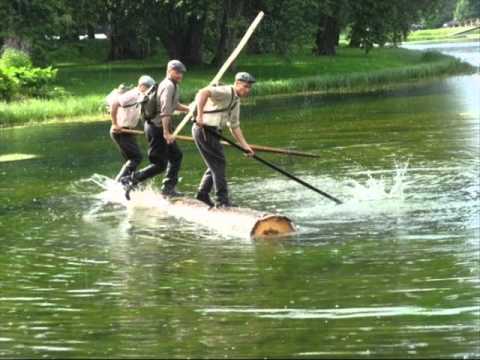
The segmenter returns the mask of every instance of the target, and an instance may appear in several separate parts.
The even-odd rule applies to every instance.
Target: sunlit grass
[[[319,57],[306,53],[293,55],[287,58],[275,55],[242,55],[237,62],[235,70],[227,73],[222,81],[228,83],[233,81],[235,71],[249,71],[259,80],[254,88],[254,96],[261,96],[305,92],[334,93],[342,93],[350,91],[370,91],[382,86],[431,77],[470,71],[470,67],[453,58],[439,54],[425,53],[395,48],[374,49],[367,55],[360,49],[339,48],[337,56],[331,57]],[[47,100],[36,99],[10,103],[0,102],[0,126],[9,126],[35,122],[43,122],[53,120],[87,118],[97,119],[105,114],[104,96],[121,83],[134,84],[140,75],[149,74],[158,80],[164,78],[166,57],[161,54],[144,61],[122,61],[85,64],[81,59],[80,64],[70,63],[59,66],[59,73],[56,85],[64,87],[71,95],[66,97]],[[181,87],[182,101],[189,103],[200,88],[207,85],[217,72],[215,67],[202,66],[189,68]]]
[[[24,160],[32,159],[38,157],[37,155],[31,154],[11,153],[13,154],[10,154],[0,155],[0,163],[3,162],[10,162]]]
[[[452,40],[456,39],[461,40],[469,40],[480,39],[480,32],[478,29],[474,31],[463,34],[458,34],[471,29],[475,28],[471,26],[467,26],[465,27],[456,27],[446,28],[432,29],[418,30],[413,32],[408,35],[407,41],[420,41],[443,40]]]

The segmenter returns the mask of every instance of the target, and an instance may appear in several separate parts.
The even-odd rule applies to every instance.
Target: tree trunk
[[[352,48],[359,48],[361,44],[361,36],[359,26],[355,24],[352,28],[350,36],[350,41],[348,46]]]
[[[90,40],[94,40],[95,38],[95,27],[89,24],[88,26],[87,24],[87,29],[88,39]]]
[[[339,29],[338,20],[332,16],[326,15],[320,16],[318,31],[316,35],[316,46],[315,53],[318,55],[328,55],[332,56],[336,54],[336,45],[338,42],[339,33]]]
[[[238,27],[231,26],[231,20],[234,19],[239,18],[241,15],[243,5],[242,1],[226,0],[224,3],[224,10],[222,20],[220,24],[220,36],[218,42],[217,49],[214,57],[211,63],[218,66],[224,63],[227,58],[235,45],[235,42],[239,31]]]
[[[188,29],[185,38],[183,42],[182,54],[181,58],[183,62],[188,65],[197,65],[202,64],[202,48],[204,31],[206,16],[206,14],[198,19],[192,16],[189,20]]]

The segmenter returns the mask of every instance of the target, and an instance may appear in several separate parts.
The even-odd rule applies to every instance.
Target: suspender
[[[231,99],[229,105],[226,107],[221,109],[209,110],[202,112],[205,114],[211,114],[216,113],[227,112],[228,110],[228,115],[230,116],[233,110],[237,106],[238,102],[234,102],[234,90],[232,86],[231,88]]]

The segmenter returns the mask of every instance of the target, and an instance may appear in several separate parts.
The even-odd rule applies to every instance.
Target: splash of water
[[[149,214],[149,218],[165,218],[169,216],[179,219],[213,230],[219,235],[239,237],[245,239],[249,239],[251,230],[259,214],[258,212],[250,211],[244,211],[237,207],[234,212],[225,211],[210,210],[207,206],[197,202],[182,201],[172,202],[166,199],[151,186],[147,185],[140,189],[131,193],[131,201],[126,200],[122,186],[117,182],[112,179],[102,175],[95,174],[89,178],[81,181],[83,185],[88,184],[93,185],[98,190],[99,186],[103,191],[90,196],[98,200],[98,203],[91,208],[83,218],[88,221],[94,221],[108,213],[105,209],[108,204],[112,204],[123,205],[125,210],[130,217],[134,217],[134,213],[146,208]],[[89,191],[90,194],[94,192],[88,187],[83,187],[84,191]],[[151,224],[158,227],[158,224]],[[119,216],[120,219],[125,216]]]
[[[396,164],[395,174],[393,178],[393,183],[389,190],[388,187],[388,181],[382,176],[375,178],[369,170],[366,174],[368,178],[364,184],[363,184],[356,180],[352,179],[345,181],[346,188],[345,193],[349,198],[348,203],[356,203],[368,201],[395,200],[403,203],[405,195],[404,194],[407,183],[406,178],[408,163],[402,165]]]

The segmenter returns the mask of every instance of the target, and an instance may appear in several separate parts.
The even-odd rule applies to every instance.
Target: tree
[[[249,50],[254,53],[274,53],[286,55],[293,50],[300,49],[311,43],[315,33],[316,25],[315,13],[311,10],[316,8],[317,0],[263,0],[259,1],[255,0],[250,0],[246,2],[244,16],[252,20],[259,11],[265,11],[265,17],[249,44]]]
[[[42,54],[42,50],[46,45],[47,40],[57,36],[61,27],[62,17],[64,14],[62,0],[12,0],[0,2],[0,14],[2,17],[0,24],[0,38],[2,46],[12,47],[26,52],[32,55],[34,60],[41,60]]]
[[[454,15],[455,19],[460,21],[472,19],[480,17],[480,1],[464,0],[458,0]]]
[[[435,4],[427,11],[422,16],[424,20],[426,28],[439,28],[445,23],[453,19],[458,0],[440,0]]]
[[[440,0],[397,0],[394,2],[389,2],[378,0],[365,0],[361,2],[350,0],[351,11],[350,16],[351,31],[349,35],[351,47],[363,47],[367,53],[376,44],[382,46],[387,43],[395,45],[407,37],[411,25],[421,20],[422,16],[436,6]]]
[[[318,4],[318,22],[317,20],[318,25],[315,40],[315,45],[314,52],[318,55],[336,55],[336,47],[339,43],[339,38],[341,29],[344,25],[349,8],[349,4],[347,0],[327,0]]]

